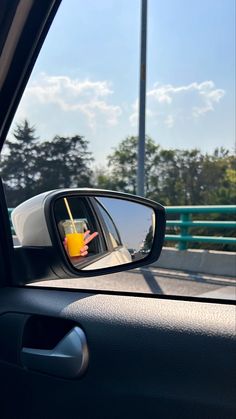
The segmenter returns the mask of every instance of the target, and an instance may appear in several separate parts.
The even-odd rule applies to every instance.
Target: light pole
[[[139,125],[138,148],[138,155],[137,178],[137,194],[141,196],[145,195],[144,187],[145,181],[145,120],[146,98],[146,54],[147,32],[147,0],[141,0],[141,38],[140,61],[140,76],[139,99]]]

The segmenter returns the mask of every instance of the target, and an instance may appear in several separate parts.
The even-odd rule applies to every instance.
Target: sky
[[[143,243],[149,230],[152,225],[152,218],[154,213],[152,209],[143,205],[119,199],[109,198],[99,198],[99,201],[102,202],[112,218],[118,230],[123,244],[128,248],[132,248],[136,250],[139,250]],[[158,220],[156,220],[156,224],[158,225]]]
[[[63,0],[38,59],[12,125],[12,129],[26,117],[36,128],[36,133],[42,140],[51,140],[56,135],[81,135],[88,139],[97,165],[106,165],[106,156],[111,153],[118,144],[129,135],[138,135],[139,57],[140,35],[140,0]],[[204,152],[211,152],[217,147],[224,147],[234,151],[235,141],[235,0],[148,0],[147,88],[146,133],[164,148],[199,148]]]

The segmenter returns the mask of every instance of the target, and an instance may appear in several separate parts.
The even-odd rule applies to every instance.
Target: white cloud
[[[193,107],[193,116],[198,117],[210,111],[214,111],[214,105],[220,102],[220,101],[223,97],[225,95],[225,91],[222,89],[215,89],[215,84],[211,81],[207,81],[209,82],[204,82],[199,85],[198,88],[199,94],[202,98],[203,104],[200,106]]]
[[[167,125],[168,128],[172,128],[174,124],[174,122],[175,120],[173,115],[169,114],[164,121],[165,125]]]
[[[225,95],[225,91],[222,89],[216,88],[214,82],[210,80],[199,83],[195,82],[186,85],[176,86],[169,84],[162,85],[157,82],[147,93],[148,112],[147,115],[158,117],[159,121],[161,119],[164,124],[171,128],[176,120],[177,119],[176,114],[181,114],[182,117],[187,118],[192,117],[197,118],[211,111],[214,111],[216,106]],[[138,101],[136,101],[133,106],[133,112],[130,116],[130,120],[131,126],[137,120],[138,114]],[[166,113],[162,111],[166,109]]]
[[[113,93],[109,81],[97,81],[73,79],[67,76],[50,76],[46,74],[41,74],[36,80],[32,81],[30,85],[27,87],[25,95],[26,104],[31,105],[33,101],[40,104],[45,105],[53,104],[57,106],[64,112],[80,112],[85,116],[90,127],[94,128],[98,120],[103,116],[105,124],[112,125],[116,125],[122,112],[121,107],[110,103],[109,99]]]

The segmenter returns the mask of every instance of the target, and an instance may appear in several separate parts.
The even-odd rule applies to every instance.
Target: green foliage
[[[230,155],[228,151],[222,148],[216,149],[212,155],[202,153],[197,149],[189,150],[167,149],[160,148],[150,137],[147,137],[146,148],[146,161],[145,178],[146,196],[149,198],[159,202],[166,206],[205,205],[232,205],[236,203],[236,161],[235,156]],[[135,193],[136,189],[137,154],[137,145],[138,141],[137,137],[126,137],[108,158],[108,162],[109,172],[103,171],[102,177],[97,177],[98,186],[101,186],[102,179],[102,188],[109,184],[109,189],[115,189],[126,192]],[[215,231],[198,228],[199,229],[190,229],[190,233],[197,235],[212,235],[235,236],[235,232],[228,229],[219,229]],[[215,245],[211,244],[211,249],[216,249],[233,250],[231,245]],[[192,243],[191,247],[200,248],[209,248],[207,244]],[[220,215],[212,213],[211,220],[220,220]],[[173,234],[179,232],[173,230],[168,233]],[[195,219],[201,219],[200,218],[196,216]],[[173,215],[174,220],[177,217]]]
[[[92,171],[90,167],[93,160],[92,155],[88,150],[88,141],[82,137],[78,135],[71,137],[62,137],[58,136],[54,137],[52,141],[40,141],[35,135],[35,128],[30,126],[29,122],[26,119],[22,124],[18,124],[13,134],[14,138],[6,141],[5,152],[0,162],[0,171],[5,185],[8,204],[9,207],[14,207],[23,201],[39,193],[49,190],[59,188],[80,187],[91,186]]]
[[[109,190],[118,190],[118,186],[115,181],[115,179],[113,182],[113,180],[105,167],[100,167],[94,170],[94,185],[98,188]]]
[[[200,191],[198,182],[199,180],[199,173],[201,165],[202,157],[200,153],[197,149],[191,150],[170,150],[160,149],[159,164],[156,168],[156,171],[151,180],[152,188],[150,196],[152,199],[159,200],[165,205],[193,205],[200,200]]]
[[[146,140],[145,182],[146,196],[160,202],[164,205],[217,205],[235,204],[236,193],[235,180],[236,159],[227,150],[221,149],[216,149],[212,155],[202,153],[197,149],[189,150],[167,149],[162,149],[148,136]],[[102,181],[106,184],[107,179],[118,189],[125,192],[136,193],[137,151],[137,137],[128,137],[121,142],[111,155],[108,156],[108,161],[109,173],[103,173]],[[97,182],[100,187],[100,178],[97,178]]]
[[[71,137],[67,137],[55,136],[52,141],[46,141],[41,143],[39,147],[39,153],[37,161],[37,165],[40,176],[37,187],[38,192],[58,188],[65,188],[88,187],[92,185],[90,181],[92,174],[90,167],[93,160],[91,153],[88,150],[88,141],[78,135]]]
[[[23,201],[41,192],[57,188],[96,186],[105,189],[117,190],[136,194],[137,151],[138,138],[133,136],[128,137],[122,141],[107,158],[107,168],[101,167],[92,171],[90,166],[94,160],[89,149],[89,142],[78,134],[71,137],[55,136],[52,141],[42,141],[36,136],[34,127],[25,119],[21,124],[17,124],[11,140],[7,140],[5,147],[5,152],[0,161],[0,171],[5,184],[8,203],[8,207],[14,207]],[[150,137],[146,137],[145,186],[146,196],[165,205],[231,205],[236,203],[236,158],[223,148],[217,149],[211,154],[204,154],[198,149],[187,150],[171,149],[165,149],[156,144]],[[228,229],[219,229],[215,231],[198,228],[189,230],[192,234],[201,235],[217,235],[234,236],[235,232]],[[230,245],[211,245],[211,248],[231,250]],[[146,236],[145,246],[149,248],[151,237],[151,233]],[[220,220],[222,216],[213,213],[209,219]],[[191,247],[200,247],[197,243],[193,243]],[[202,218],[196,215],[194,219]],[[199,245],[204,248],[204,244]]]
[[[123,191],[129,193],[136,194],[136,187],[137,165],[137,151],[138,141],[137,137],[131,136],[122,141],[112,154],[108,156],[108,166],[110,170],[110,177],[112,184],[116,185],[116,190]],[[159,146],[155,144],[153,140],[149,137],[146,137],[146,159],[145,166],[146,180],[146,184],[145,184],[147,192],[149,192],[150,184],[149,186],[150,179],[150,175],[155,169],[158,163],[157,159]]]
[[[35,135],[35,128],[29,125],[29,123],[26,119],[22,124],[17,124],[13,134],[13,140],[7,140],[5,145],[6,153],[1,158],[0,165],[1,175],[5,184],[8,200],[12,206],[17,203],[26,199],[33,194],[34,186],[37,181],[39,174],[35,168],[37,160],[38,151],[37,147],[38,139]]]

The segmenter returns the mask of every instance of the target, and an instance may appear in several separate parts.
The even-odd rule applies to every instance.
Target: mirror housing
[[[21,265],[26,275],[25,282],[32,282],[44,279],[59,279],[102,275],[119,272],[140,267],[154,262],[159,258],[164,241],[165,227],[165,210],[163,206],[153,201],[141,197],[123,193],[105,190],[82,188],[80,189],[71,189],[55,190],[43,193],[32,198],[24,202],[14,209],[12,213],[12,221],[20,246],[15,248],[16,255],[21,261]],[[55,204],[59,199],[73,197],[84,198],[88,199],[95,198],[114,198],[128,202],[139,204],[151,209],[155,217],[155,224],[159,227],[154,229],[152,248],[149,253],[143,252],[142,258],[138,260],[132,258],[124,264],[89,270],[76,268],[72,263],[66,252],[61,239],[55,214]]]

